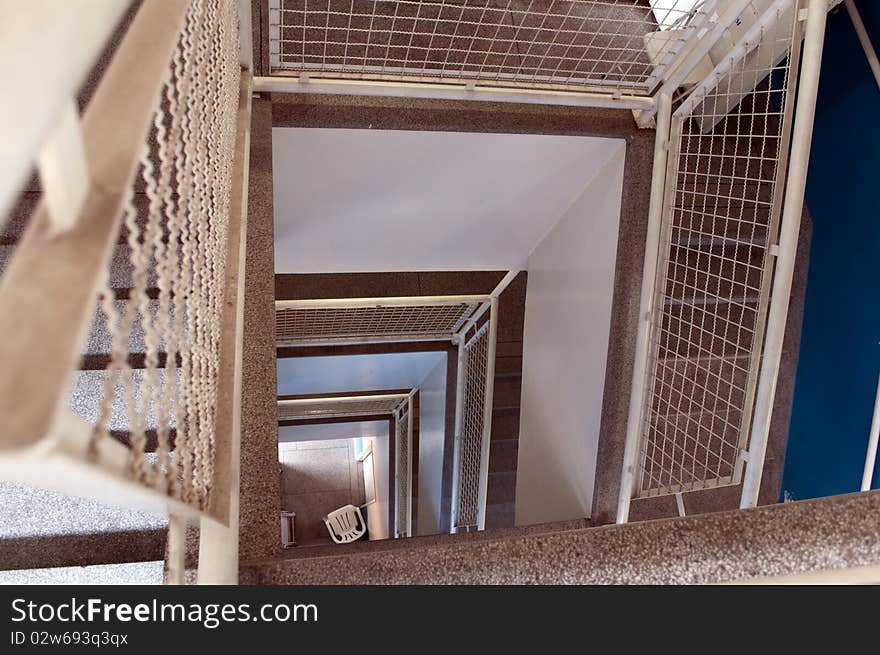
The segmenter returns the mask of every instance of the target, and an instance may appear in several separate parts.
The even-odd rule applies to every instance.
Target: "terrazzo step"
[[[479,542],[485,542],[536,534],[547,534],[582,529],[590,526],[589,519],[582,519],[514,527],[512,522],[513,504],[505,504],[504,512],[511,517],[509,525],[497,526],[489,528],[489,518],[487,513],[487,529],[483,531],[465,532],[454,534],[443,534],[420,536],[404,539],[391,539],[371,541],[359,541],[349,544],[338,545],[334,544],[293,547],[285,550],[280,560],[292,560],[316,558],[339,555],[380,554],[390,551],[419,549],[435,546],[451,546]],[[258,567],[265,562],[251,564]],[[241,584],[248,584],[243,579]]]
[[[516,485],[516,471],[498,472],[492,472],[490,471],[488,475],[487,494],[487,505],[499,503],[512,502],[515,500]]]
[[[491,435],[492,442],[500,440],[518,439],[519,434],[520,414],[520,407],[493,408]]]
[[[490,504],[487,504],[486,511],[486,521],[485,525],[487,530],[495,530],[503,528],[513,528],[515,523],[515,502],[510,501]]]
[[[69,406],[72,412],[90,424],[96,424],[99,420],[101,405],[108,376],[117,374],[101,370],[83,370],[75,372],[72,377],[71,392]],[[114,390],[108,427],[111,432],[124,433],[130,431],[130,426],[121,386],[117,382],[112,386]],[[130,370],[134,400],[139,403],[141,389],[146,373],[144,369]],[[154,410],[150,409],[146,413],[144,428],[149,431],[157,429],[157,421]],[[165,370],[158,370],[158,377],[160,389],[164,386],[166,377]],[[171,429],[175,428],[173,416],[168,424]]]
[[[493,409],[515,408],[519,408],[521,400],[521,375],[495,376],[494,390],[493,395]]]
[[[163,557],[167,535],[167,519],[91,500],[10,482],[0,482],[0,570],[38,569],[50,567],[154,561]]]
[[[110,260],[108,282],[111,289],[126,289],[134,286],[133,279],[134,268],[131,262],[131,252],[127,244],[122,243],[115,246]],[[0,275],[4,272],[9,260],[17,246],[13,243],[0,242]],[[154,262],[152,262],[147,270],[147,286],[152,288],[157,287],[158,279]]]
[[[493,538],[505,531],[486,531],[487,541],[446,543],[437,548],[429,542],[411,549],[348,553],[340,547],[331,555],[292,559],[281,558],[244,564],[239,572],[241,584],[356,585],[387,584],[707,584],[769,576],[789,575],[861,566],[876,566],[880,561],[875,519],[880,511],[880,491],[760,507],[639,523]]]
[[[713,407],[720,403],[739,405],[747,385],[750,357],[747,355],[710,357],[706,356],[688,357],[680,357],[672,356],[659,359],[658,381],[654,396],[653,410],[664,416],[676,410],[669,408]]]
[[[11,571],[0,570],[0,585],[159,585],[163,584],[163,561],[147,561],[143,562],[80,566],[24,569]]]
[[[510,472],[515,472],[517,467],[518,445],[518,439],[498,439],[491,441],[489,463],[489,471],[493,473]]]

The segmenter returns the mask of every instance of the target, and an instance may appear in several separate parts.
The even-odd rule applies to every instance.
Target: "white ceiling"
[[[437,365],[445,360],[446,354],[442,352],[407,353],[342,356],[282,358],[277,361],[278,395],[285,395],[338,393],[392,389],[410,389],[418,386]]]
[[[297,128],[273,128],[273,162],[275,230],[275,270],[279,273],[308,273],[402,271],[495,270],[524,269],[530,253],[610,158],[624,147],[624,140],[565,136]]]

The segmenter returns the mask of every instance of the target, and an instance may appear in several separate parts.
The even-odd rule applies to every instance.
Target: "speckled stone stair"
[[[705,584],[852,567],[880,565],[880,542],[877,538],[877,516],[880,511],[880,491],[809,501],[780,504],[746,511],[733,511],[623,525],[510,535],[504,537],[428,543],[412,538],[413,546],[367,552],[347,552],[341,547],[317,556],[244,563],[239,571],[241,584],[308,585],[431,584]]]
[[[167,521],[162,518],[114,507],[110,502],[103,503],[6,482],[0,482],[0,571],[40,570],[26,574],[35,580],[68,579],[71,572],[44,573],[42,569],[149,562],[163,559],[167,535]],[[96,422],[107,375],[104,370],[109,360],[111,337],[96,301],[95,318],[83,347],[82,370],[75,372],[71,380],[70,406],[74,413],[90,422]],[[39,194],[32,183],[0,231],[0,274],[5,267],[25,229]],[[119,310],[124,309],[133,283],[124,227],[116,245],[111,263],[109,281],[116,298],[114,303]],[[136,321],[129,342],[130,361],[135,379],[142,377],[146,350],[142,325]],[[111,436],[123,443],[129,443],[131,436],[120,398],[115,398],[110,426]],[[147,452],[154,452],[157,442],[155,419],[150,415],[147,422]],[[147,206],[143,194],[135,195],[135,205],[142,217]],[[100,570],[90,568],[80,573],[99,576]],[[147,284],[155,286],[155,275],[151,273]],[[158,301],[150,299],[150,308],[154,312]],[[164,352],[160,356],[160,365],[165,359]],[[169,435],[173,444],[174,430]]]

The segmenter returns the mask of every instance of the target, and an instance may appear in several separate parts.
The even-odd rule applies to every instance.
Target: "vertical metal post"
[[[878,380],[877,390],[875,400],[875,404],[869,437],[869,441],[866,456],[861,485],[861,491],[867,491],[871,489],[878,448],[878,438],[880,438],[880,380]]]
[[[478,500],[477,530],[485,530],[490,447],[494,391],[495,363],[498,320],[498,296],[492,295],[489,322],[485,388],[484,401],[483,430],[481,449],[480,472]]]
[[[778,247],[779,251],[771,295],[762,363],[757,390],[755,410],[746,462],[740,508],[749,508],[757,506],[784,338],[807,176],[826,22],[827,0],[809,0],[799,87],[791,145],[790,161],[781,221]]]
[[[394,521],[394,535],[395,539],[401,537],[400,512],[399,504],[401,495],[400,492],[401,483],[400,468],[400,451],[401,447],[399,442],[400,436],[398,433],[399,412],[399,408],[393,412],[394,434],[395,439],[394,450],[394,461],[395,481],[394,492],[395,496]]]
[[[407,438],[408,442],[407,451],[407,467],[406,494],[407,506],[406,515],[405,536],[409,537],[413,537],[412,526],[412,507],[413,503],[412,472],[413,460],[412,456],[413,438],[413,396],[410,395],[407,402],[408,421],[407,432]]]
[[[671,97],[667,94],[660,94],[657,98],[658,108],[651,190],[646,240],[638,327],[624,456],[616,519],[619,524],[627,522],[634,488],[643,417],[642,412],[645,383],[648,370],[650,332],[653,309],[666,181],[671,121]]]
[[[877,83],[880,87],[880,61],[872,44],[860,14],[855,4],[854,0],[844,0],[848,12],[870,67]]]
[[[675,494],[676,505],[678,513],[680,517],[686,517],[686,512],[685,507],[683,501],[683,493],[679,492]]]
[[[240,65],[250,71],[253,71],[253,51],[252,28],[252,11],[251,0],[239,0],[238,8],[240,52],[239,57]]]
[[[465,334],[461,332],[458,336],[458,348],[456,382],[456,394],[453,460],[451,506],[450,518],[451,517],[450,533],[457,532],[456,524],[458,517],[458,502],[461,467],[461,442],[463,426],[463,409],[465,374],[466,365]]]
[[[169,517],[168,544],[168,563],[167,584],[172,585],[183,585],[185,581],[186,535],[187,519],[180,515],[172,513]]]

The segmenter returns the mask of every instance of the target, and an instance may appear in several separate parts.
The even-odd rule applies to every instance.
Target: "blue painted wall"
[[[845,9],[829,16],[806,196],[806,201],[814,222],[803,325],[782,489],[796,500],[859,491],[880,365],[880,190],[880,93]],[[863,0],[856,2],[876,49],[880,49],[880,1]],[[880,470],[875,471],[874,488],[880,487]]]

